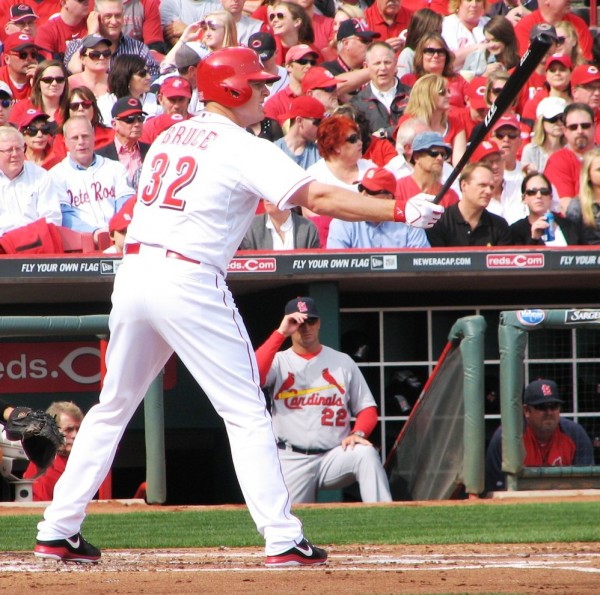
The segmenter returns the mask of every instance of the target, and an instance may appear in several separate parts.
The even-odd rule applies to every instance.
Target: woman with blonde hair
[[[450,0],[448,4],[449,15],[443,18],[442,34],[448,46],[455,53],[455,70],[465,70],[477,75],[484,74],[487,64],[485,53],[489,44],[485,39],[483,28],[489,19],[485,14],[487,7],[487,0]]]
[[[569,56],[573,65],[573,68],[585,62],[580,46],[577,32],[572,24],[567,21],[561,21],[555,24],[555,28],[558,38],[555,53],[560,53]]]
[[[535,171],[543,173],[549,156],[562,148],[566,141],[564,134],[564,121],[563,112],[568,103],[563,98],[555,97],[548,97],[541,100],[537,107],[536,116],[531,142],[524,146],[521,160],[525,174]]]
[[[466,148],[466,134],[460,117],[450,113],[450,93],[447,80],[439,74],[427,74],[418,79],[413,86],[404,114],[399,123],[408,118],[415,118],[425,121],[431,130],[439,133],[443,136],[445,141],[453,147],[452,156],[452,162],[455,166],[462,156]]]
[[[579,196],[571,200],[566,211],[566,217],[581,227],[583,244],[595,245],[600,244],[600,148],[593,148],[585,154],[582,165]]]

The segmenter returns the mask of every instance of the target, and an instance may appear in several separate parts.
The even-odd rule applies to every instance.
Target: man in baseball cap
[[[423,192],[434,196],[441,188],[441,181],[445,164],[453,152],[450,144],[446,143],[441,133],[427,130],[416,134],[411,144],[410,161],[413,166],[413,170],[411,174],[398,180],[395,192],[397,200],[404,203],[414,195]],[[454,190],[450,189],[445,193],[440,202],[445,208],[460,200]]]
[[[600,145],[600,71],[596,65],[583,64],[578,66],[573,70],[571,78],[571,92],[574,102],[587,104],[591,107],[595,114],[596,132],[595,143]]]
[[[35,37],[37,32],[37,24],[39,17],[30,6],[24,3],[19,4],[13,4],[9,10],[9,19],[4,28],[5,35],[9,35],[13,33],[24,33],[33,37]]]
[[[277,146],[300,166],[306,169],[318,161],[320,156],[316,143],[316,139],[318,127],[325,114],[325,110],[321,102],[315,98],[305,95],[292,99],[291,107],[286,119],[290,121],[289,131],[282,137],[274,142]]]
[[[320,66],[315,66],[308,71],[302,81],[301,89],[303,94],[311,96],[319,100],[323,105],[327,113],[330,114],[339,106],[337,90],[337,86],[345,81],[345,79],[336,78],[331,72]]]
[[[319,319],[320,318],[317,306],[315,300],[309,297],[297,297],[287,302],[284,309],[284,314],[287,315],[294,313],[306,314],[306,319],[311,320]]]
[[[0,126],[8,124],[14,103],[13,98],[12,91],[8,84],[4,81],[0,81]]]
[[[474,77],[469,83],[466,90],[465,100],[468,110],[468,118],[465,119],[467,125],[465,129],[467,139],[470,137],[471,133],[476,125],[484,120],[486,114],[489,108],[486,99],[486,87],[487,77]]]
[[[3,51],[4,64],[0,69],[0,79],[8,84],[12,92],[14,100],[27,99],[31,93],[31,81],[38,63],[39,49],[35,42],[33,37],[24,33],[13,33],[6,37],[4,43],[4,53]]]
[[[330,224],[326,247],[330,249],[375,248],[429,248],[430,245],[424,230],[416,230],[405,224],[390,222],[351,222],[333,219]],[[389,170],[382,168],[371,168],[365,174],[358,185],[358,190],[362,195],[387,200],[394,200],[396,196],[396,178]],[[421,189],[415,192],[420,193]]]
[[[288,113],[290,109],[292,99],[303,94],[302,83],[306,75],[317,63],[318,55],[312,47],[306,44],[299,44],[290,48],[286,55],[286,67],[289,77],[288,85],[283,88],[279,91],[271,95],[264,105],[265,117],[277,120],[281,125],[285,121],[285,117]]]
[[[593,445],[586,431],[578,424],[560,416],[561,410],[564,400],[560,398],[557,382],[549,379],[539,379],[532,382],[525,388],[523,402],[524,422],[523,443],[525,450],[524,466],[532,467],[590,466],[594,464]],[[486,457],[486,491],[505,490],[505,477],[501,470],[502,456],[501,452],[502,438],[502,428],[498,427],[491,440]]]
[[[353,71],[364,70],[363,76],[352,85],[352,90],[360,88],[367,79],[364,63],[367,47],[373,40],[380,37],[380,34],[369,30],[366,22],[361,19],[353,18],[341,22],[336,36],[337,46],[337,59],[322,63],[321,66],[329,70],[332,74],[337,75]],[[348,91],[348,85],[344,85],[343,91]]]
[[[178,114],[184,116],[188,114],[188,108],[192,95],[192,89],[190,84],[184,77],[167,77],[163,82],[158,93],[157,98],[165,114]]]

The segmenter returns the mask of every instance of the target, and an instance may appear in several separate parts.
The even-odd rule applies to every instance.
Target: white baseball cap
[[[560,97],[546,97],[540,101],[536,109],[536,118],[542,117],[546,119],[551,119],[563,113],[567,105],[566,100]]]
[[[6,93],[9,97],[13,98],[13,93],[10,87],[6,82],[2,81],[0,81],[0,92]]]

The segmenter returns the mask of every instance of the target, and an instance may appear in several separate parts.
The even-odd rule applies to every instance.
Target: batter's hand
[[[431,228],[440,218],[445,209],[442,205],[437,205],[431,202],[435,196],[424,193],[420,193],[407,201],[404,210],[406,223],[414,227],[426,229]]]
[[[342,440],[341,445],[344,451],[349,448],[353,450],[356,444],[361,444],[367,446],[372,446],[372,443],[368,440],[356,434],[351,434]]]
[[[307,314],[297,312],[285,315],[278,329],[279,332],[286,337],[290,337],[293,333],[297,331],[301,325],[305,322],[307,318]]]

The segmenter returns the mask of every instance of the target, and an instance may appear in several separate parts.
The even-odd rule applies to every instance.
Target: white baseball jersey
[[[50,174],[60,193],[60,204],[63,215],[62,224],[66,227],[83,232],[92,232],[98,229],[107,228],[110,219],[135,192],[128,184],[127,169],[119,162],[96,154],[93,163],[87,168],[82,168],[68,156],[50,170]]]
[[[127,243],[137,242],[166,248],[225,271],[253,219],[258,201],[261,197],[283,209],[287,208],[289,200],[296,191],[312,179],[308,174],[268,141],[249,134],[240,134],[240,127],[224,117],[208,111],[170,127],[155,140],[146,156],[139,184],[135,216],[128,230]]]
[[[271,390],[273,405],[273,424],[277,437],[297,447],[308,449],[334,449],[350,433],[351,417],[367,407],[377,406],[366,382],[356,363],[346,354],[324,346],[319,354],[308,360],[295,353],[291,348],[276,354],[264,385]]]
[[[47,171],[33,163],[25,161],[23,171],[15,178],[10,180],[0,171],[0,235],[43,218],[49,223],[61,225],[62,218],[59,200],[59,191]]]

